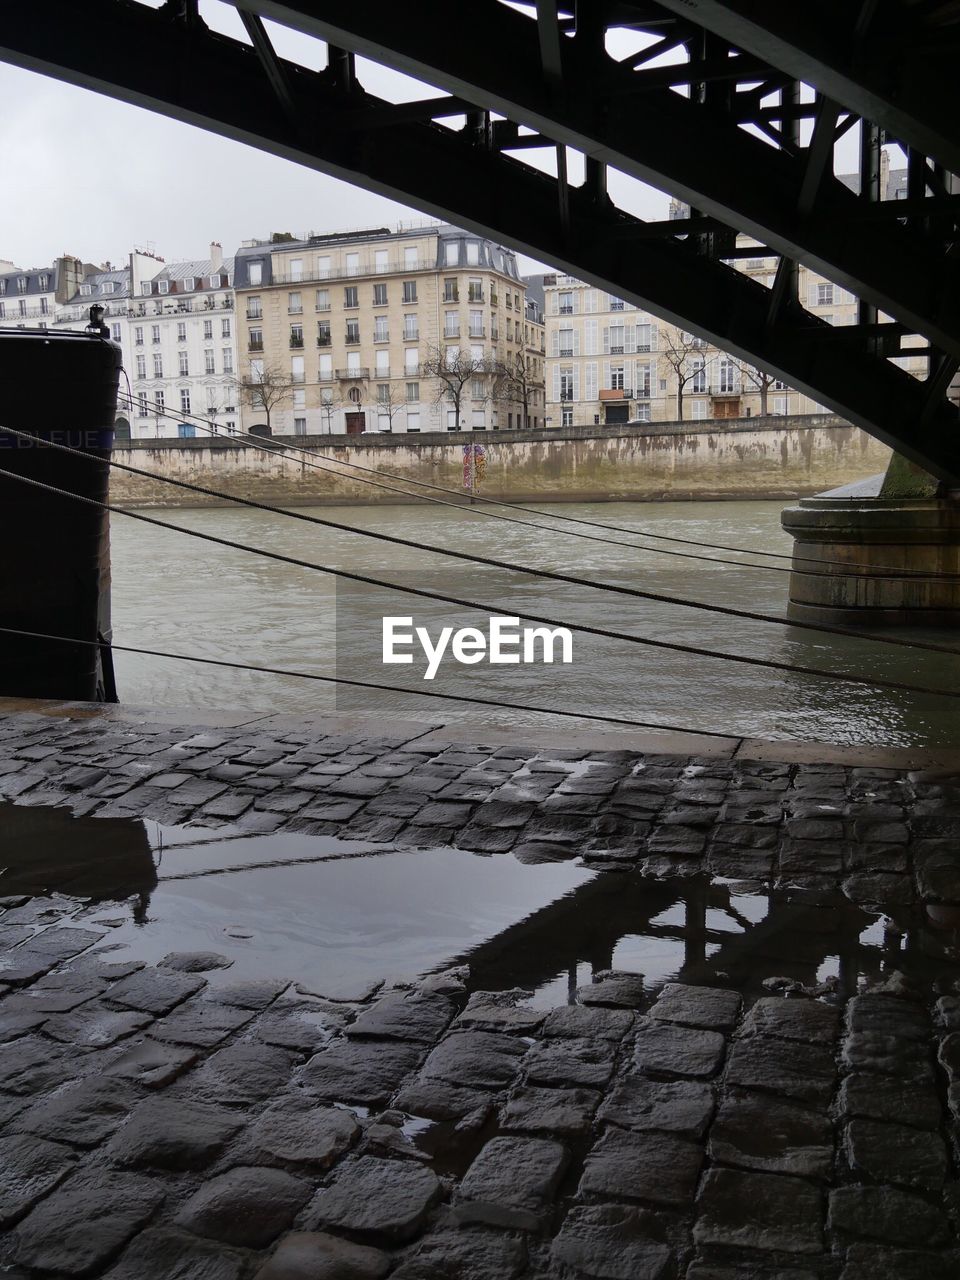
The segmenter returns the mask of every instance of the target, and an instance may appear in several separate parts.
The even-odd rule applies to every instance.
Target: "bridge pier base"
[[[960,495],[947,492],[935,479],[895,454],[886,474],[807,498],[782,513],[782,525],[795,539],[787,616],[800,620],[867,628],[902,626],[950,627],[960,625]]]

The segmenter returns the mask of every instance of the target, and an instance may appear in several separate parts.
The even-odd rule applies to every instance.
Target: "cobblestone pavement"
[[[650,756],[621,751],[526,751],[431,741],[412,732],[379,738],[141,724],[9,714],[0,721],[0,795],[22,805],[69,804],[77,812],[237,827],[254,832],[297,830],[396,845],[447,845],[534,861],[576,857],[629,878],[709,874],[787,887],[797,910],[839,894],[918,931],[900,966],[870,981],[803,986],[766,972],[765,993],[675,982],[651,991],[638,973],[601,972],[562,1008],[532,1008],[523,992],[478,992],[458,968],[354,1002],[309,997],[271,976],[235,982],[217,954],[173,954],[154,967],[94,950],[103,937],[70,892],[0,900],[0,1258],[14,1280],[83,1276],[123,1280],[416,1280],[608,1277],[612,1280],[945,1280],[959,1275],[960,970],[955,945],[960,891],[960,783],[941,772]]]

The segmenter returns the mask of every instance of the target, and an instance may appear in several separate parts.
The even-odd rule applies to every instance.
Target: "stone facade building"
[[[306,435],[370,431],[416,432],[519,426],[521,410],[516,400],[502,398],[504,379],[497,374],[528,354],[537,322],[527,318],[524,285],[513,253],[488,240],[453,227],[440,224],[244,243],[235,258],[239,332],[242,428],[269,427],[272,433]],[[454,366],[463,374],[458,417],[443,371]],[[543,425],[543,383],[533,416]]]

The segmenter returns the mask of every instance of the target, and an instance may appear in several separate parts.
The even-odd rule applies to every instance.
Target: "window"
[[[449,338],[459,336],[460,327],[459,324],[459,313],[456,311],[446,311],[444,317],[444,337]]]
[[[446,414],[448,431],[457,431],[458,427],[456,409],[448,409]]]
[[[196,427],[194,424],[186,423],[178,423],[178,438],[194,438],[196,435]]]
[[[478,278],[470,278],[468,284],[468,299],[470,303],[482,302],[484,297],[483,292],[482,280]]]
[[[388,316],[376,316],[374,320],[374,342],[385,342],[389,341],[388,321]]]
[[[374,256],[374,269],[376,273],[381,274],[387,272],[389,268],[389,256],[387,250],[376,250]]]
[[[404,248],[404,265],[407,270],[417,269],[419,265],[419,249],[415,246],[408,246]]]
[[[484,357],[483,347],[479,346],[470,346],[470,354],[472,362],[476,364],[482,364]]]
[[[444,292],[443,301],[447,303],[459,301],[458,281],[455,279],[448,278],[444,280]]]
[[[206,390],[207,392],[207,409],[216,411],[218,398],[217,389],[215,386],[208,386]]]
[[[166,279],[163,279],[158,282],[158,291],[161,295],[165,295],[169,293],[170,285],[170,281]]]
[[[213,274],[208,277],[208,283],[210,288],[218,288],[220,285],[220,274]]]
[[[449,345],[445,347],[445,361],[447,369],[455,366],[457,362],[460,353],[458,345]]]
[[[720,360],[719,367],[719,390],[722,392],[732,392],[736,390],[737,386],[737,367],[733,361],[725,358]]]
[[[574,400],[574,379],[573,368],[561,368],[559,376],[560,397],[561,401],[570,400]]]
[[[444,249],[444,262],[446,266],[455,266],[459,264],[459,243],[454,240],[445,242]]]
[[[408,432],[420,432],[420,415],[419,411],[410,411],[408,410],[406,414],[406,427]]]
[[[384,283],[378,283],[373,285],[373,305],[381,307],[388,305],[387,298],[387,285]]]
[[[27,278],[22,276],[17,278],[17,288],[19,293],[26,293],[27,287]],[[88,293],[92,291],[88,286]],[[81,288],[81,292],[83,292],[83,288]]]
[[[389,350],[381,348],[375,354],[375,359],[377,376],[381,378],[385,377],[389,377],[390,363],[390,355]]]
[[[467,265],[479,265],[479,242],[475,241],[466,241],[467,261]]]
[[[154,404],[156,412],[159,414],[163,412],[165,408],[165,392],[162,390],[156,390],[154,397]]]
[[[135,345],[139,346],[144,345],[144,332],[143,327],[135,327]]]
[[[469,332],[471,337],[484,337],[483,311],[471,310],[469,313]]]
[[[573,407],[565,405],[561,409],[561,426],[565,427],[569,427],[573,425]]]
[[[786,396],[775,396],[773,399],[773,413],[777,415],[786,415],[788,411],[788,400]]]
[[[185,342],[187,337],[186,330],[186,322],[177,322],[177,338],[178,342]]]
[[[652,327],[650,323],[641,323],[636,326],[636,348],[638,352],[645,352],[653,350],[653,342]]]
[[[328,288],[316,289],[315,300],[315,310],[323,312],[330,310],[330,293]]]
[[[622,354],[624,351],[624,327],[621,325],[610,326],[609,333],[609,350],[611,354]]]
[[[636,378],[635,393],[637,397],[649,397],[651,393],[652,378],[650,365],[638,363],[636,367]]]
[[[565,315],[574,313],[573,296],[572,290],[564,292],[560,292],[559,297],[558,308],[559,314]],[[509,303],[509,291],[507,297]]]
[[[346,323],[346,329],[345,342],[348,344],[359,344],[360,340],[360,329],[358,320],[348,320]]]
[[[179,393],[180,397],[180,404],[181,412],[185,414],[189,414],[191,410],[190,390],[187,388],[181,388]]]
[[[222,366],[224,374],[231,374],[233,371],[232,349],[225,347],[222,351]]]
[[[706,390],[706,376],[704,360],[702,357],[696,357],[690,360],[690,368],[692,371],[692,376],[690,382],[690,390],[695,393],[704,393]]]
[[[471,398],[475,400],[481,400],[485,398],[486,391],[484,379],[481,377],[475,377],[471,379]]]
[[[152,334],[152,344],[159,344],[161,339],[160,326],[154,324],[151,328]]]
[[[221,337],[228,340],[231,336],[231,322],[229,318],[224,318],[221,322]]]
[[[321,256],[316,259],[316,274],[317,278],[322,279],[328,278],[330,274],[331,264],[331,260],[329,256]]]
[[[405,393],[407,403],[418,403],[420,398],[419,382],[406,382]]]
[[[41,274],[38,278],[38,283],[40,291],[44,291],[48,289],[48,276],[45,274]]]
[[[485,409],[473,409],[471,416],[471,426],[473,430],[486,430],[486,425]]]
[[[497,341],[499,338],[499,325],[497,313],[491,313],[491,336],[492,340]]]
[[[148,414],[148,401],[146,392],[137,392],[137,413],[138,417],[146,417]]]
[[[331,346],[331,323],[328,321],[320,321],[316,324],[318,329],[317,344],[320,347]]]
[[[141,295],[148,296],[152,294],[152,281],[145,281],[141,283],[140,289]],[[81,285],[80,293],[90,292],[90,287],[88,286]]]
[[[417,314],[409,314],[404,316],[403,331],[403,337],[405,341],[418,341],[419,337],[419,323]]]
[[[215,356],[213,350],[208,349],[204,351],[204,366],[206,375],[210,375],[215,374],[216,370],[215,365]]]
[[[302,296],[300,292],[292,292],[288,294],[288,314],[301,314],[303,309],[302,306]]]
[[[305,379],[305,365],[303,356],[295,356],[291,358],[291,381],[294,383],[303,383]]]
[[[292,405],[295,410],[305,408],[305,391],[302,389],[295,389],[293,392]]]
[[[246,315],[248,319],[259,319],[262,315],[262,304],[260,296],[250,296],[247,300]]]
[[[306,435],[306,417],[294,417],[294,434],[297,435],[302,436]]]
[[[263,351],[263,336],[261,327],[251,327],[249,331],[248,345],[250,350]]]
[[[694,420],[704,420],[707,416],[707,402],[703,400],[696,400],[692,402],[692,412]]]
[[[834,286],[829,283],[818,283],[816,287],[816,305],[833,305],[834,301]]]
[[[377,401],[381,404],[390,404],[390,385],[386,383],[377,384]]]
[[[348,399],[355,404],[360,404],[362,398],[362,394],[360,389],[356,387],[352,387],[348,392]]]
[[[623,364],[611,365],[610,372],[610,389],[623,391],[625,388],[625,369]]]
[[[318,379],[321,381],[327,381],[332,380],[333,375],[332,362],[332,355],[328,354],[322,354],[319,358],[319,366]]]
[[[255,358],[250,360],[250,377],[255,380],[262,380],[264,372],[264,364],[263,359]]]
[[[300,258],[292,258],[289,262],[289,277],[292,282],[297,282],[303,279],[303,260]]]
[[[162,378],[163,374],[162,355],[159,353],[154,353],[153,358],[153,370],[155,378]]]
[[[345,256],[345,270],[348,275],[355,275],[359,273],[360,266],[359,257],[359,253],[347,253]]]
[[[121,327],[119,323],[115,323],[111,325],[111,336],[113,341],[119,343],[121,342]],[[41,309],[43,314],[47,314],[46,307],[46,299],[42,299]]]
[[[41,297],[40,302],[40,310],[42,315],[46,315],[49,314],[49,300],[45,297]],[[113,326],[116,331],[115,340],[119,342],[119,325]]]
[[[146,360],[145,355],[139,353],[136,357],[136,377],[139,379],[146,379]]]
[[[572,357],[574,353],[574,332],[572,328],[563,328],[558,331],[558,355],[562,357]]]
[[[25,299],[18,299],[18,313],[21,317],[25,317],[27,313],[26,303]]]
[[[417,282],[414,280],[403,282],[403,300],[404,304],[417,303]]]
[[[290,333],[289,344],[292,349],[302,348],[304,344],[303,339],[303,329],[301,324],[295,324],[290,326]]]
[[[179,376],[184,377],[189,376],[189,364],[188,353],[185,349],[178,352],[178,370]]]
[[[407,373],[417,374],[419,371],[419,349],[415,348],[406,348],[404,352],[404,368]]]
[[[356,286],[348,286],[344,288],[344,308],[358,308],[358,290]]]

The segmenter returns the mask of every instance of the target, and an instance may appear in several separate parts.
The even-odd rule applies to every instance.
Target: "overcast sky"
[[[5,198],[0,206],[0,256],[22,267],[42,266],[66,251],[90,262],[123,263],[132,246],[149,246],[168,261],[207,257],[210,240],[219,240],[229,255],[245,240],[288,230],[295,234],[384,225],[423,218],[424,213],[210,133],[31,72],[0,63],[0,150],[5,178]],[[436,91],[370,63],[360,63],[359,75],[366,88],[395,102],[428,95]],[[667,199],[626,178],[612,175],[611,194],[626,207],[646,217],[666,217]],[[282,55],[314,68],[325,64],[324,44],[270,24],[273,42]],[[246,40],[232,7],[212,0],[202,0],[201,11],[211,27]],[[523,258],[522,270],[535,271],[539,265]]]

